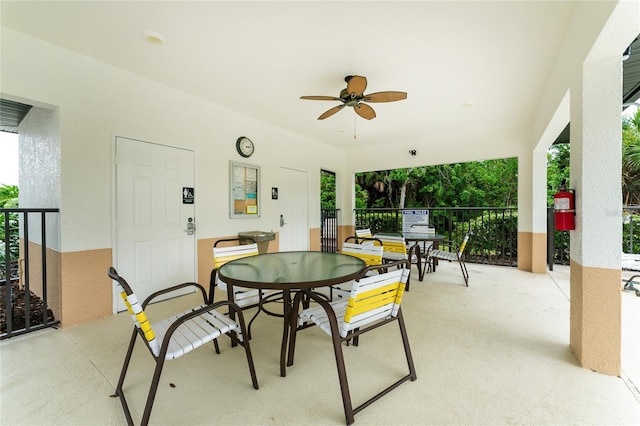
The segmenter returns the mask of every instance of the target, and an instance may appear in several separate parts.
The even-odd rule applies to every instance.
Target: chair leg
[[[354,423],[354,411],[352,405],[349,388],[346,370],[342,348],[342,341],[339,336],[337,327],[332,324],[332,338],[334,349],[334,353],[336,361],[338,374],[340,385],[346,422],[348,426]]]
[[[465,264],[463,260],[459,260],[459,262],[463,276],[463,277],[465,281],[465,284],[468,288],[468,285],[469,275]]]
[[[417,378],[417,376],[412,356],[408,338],[404,321],[401,309],[397,317],[400,331],[404,347],[409,370],[410,374],[410,380],[414,382]]]
[[[241,344],[244,347],[249,369],[252,382],[254,389],[259,389],[256,372],[250,347],[249,340],[243,314],[241,309],[235,305],[234,309],[230,304],[230,309],[235,310],[237,314],[237,322],[239,323],[241,332],[243,337]],[[233,341],[238,338],[231,334],[234,332],[227,333]]]
[[[113,397],[119,397],[128,425],[133,425],[133,423],[128,405],[125,398],[124,393],[122,389],[128,368],[135,344],[138,332],[136,327],[134,325],[131,339],[127,351],[117,386],[116,387],[115,394],[111,395]]]
[[[156,359],[156,366],[153,377],[142,418],[141,422],[141,426],[148,424],[159,382],[165,360],[166,351],[161,351],[160,355]]]

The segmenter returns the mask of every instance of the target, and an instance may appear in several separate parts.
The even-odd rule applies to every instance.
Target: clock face
[[[254,150],[254,146],[253,142],[249,139],[245,137],[239,137],[236,143],[236,148],[239,154],[244,157],[249,157],[253,154]]]

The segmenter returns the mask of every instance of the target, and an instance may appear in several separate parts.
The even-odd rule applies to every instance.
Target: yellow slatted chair
[[[208,304],[204,287],[195,283],[185,283],[152,293],[147,299],[140,303],[126,280],[120,276],[114,268],[110,267],[107,275],[115,282],[134,323],[133,331],[114,396],[119,397],[128,424],[132,426],[133,422],[124,392],[123,385],[138,336],[142,339],[155,362],[155,368],[141,421],[142,426],[148,423],[165,361],[178,358],[212,341],[215,343],[215,351],[220,353],[216,340],[221,335],[228,335],[234,343],[242,345],[245,350],[253,387],[259,389],[248,339],[241,338],[247,334],[242,310],[235,304],[227,301]],[[203,304],[192,309],[152,324],[143,309],[158,296],[191,286],[202,294]],[[236,320],[232,320],[225,314],[216,310],[221,307],[225,307],[235,312]]]
[[[366,266],[374,266],[382,264],[383,248],[381,245],[376,245],[360,244],[349,241],[354,239],[356,237],[349,237],[342,245],[340,253],[356,257],[361,259],[365,262]],[[337,285],[331,287],[330,300],[333,300],[333,296],[335,295],[340,298],[348,297],[351,290],[352,283],[350,282]],[[372,238],[371,241],[375,241]]]
[[[301,292],[296,295],[293,304],[293,312],[298,312],[300,304],[306,294],[320,305],[299,312],[297,326],[292,327],[288,351],[288,365],[293,365],[298,327],[303,328],[307,322],[312,322],[332,338],[346,421],[348,425],[352,424],[356,414],[407,380],[415,381],[417,377],[410,348],[408,337],[400,306],[402,298],[410,273],[410,264],[407,259],[386,265],[366,267],[353,283],[349,299],[328,302],[312,292]],[[360,405],[354,408],[352,404],[343,354],[343,343],[353,339],[356,345],[357,336],[394,321],[398,321],[409,372]],[[372,338],[369,342],[371,349],[389,350],[386,341],[375,342]],[[382,273],[367,276],[368,272],[377,270]],[[398,365],[389,366],[393,371],[397,371]],[[385,267],[389,267],[388,272],[384,272]],[[360,345],[357,350],[364,350]]]
[[[245,241],[250,240],[246,237],[240,238],[221,239],[215,242],[213,249],[213,267],[210,278],[210,282],[209,299],[211,304],[214,299],[214,291],[216,287],[227,294],[227,284],[218,277],[217,272],[220,267],[230,261],[245,257],[259,255],[258,247],[256,243],[246,244],[240,244],[240,241]],[[278,292],[277,291],[261,292],[260,290],[234,286],[233,291],[233,301],[244,309],[257,306],[264,297]],[[236,243],[233,245],[228,245],[231,243]]]
[[[371,230],[369,228],[365,228],[363,229],[356,229],[355,231],[356,237],[358,237],[359,238],[355,241],[358,243],[365,244],[371,244],[371,243],[369,239],[373,238],[373,234]],[[364,240],[360,239],[364,237]]]
[[[390,261],[392,262],[400,260],[408,259],[407,247],[405,239],[402,236],[377,234],[373,237],[380,240],[383,246],[383,259],[386,261]]]
[[[380,241],[383,247],[383,262],[387,263],[390,262],[395,262],[401,260],[417,258],[420,256],[420,248],[418,245],[414,245],[408,249],[405,239],[400,235],[375,234],[374,237],[376,240]],[[406,290],[409,291],[410,285],[410,280],[407,284]]]

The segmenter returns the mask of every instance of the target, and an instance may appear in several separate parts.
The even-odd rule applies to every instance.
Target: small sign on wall
[[[182,190],[183,198],[183,204],[194,204],[194,198],[195,200],[194,192],[194,188],[192,187],[183,187],[183,192]]]

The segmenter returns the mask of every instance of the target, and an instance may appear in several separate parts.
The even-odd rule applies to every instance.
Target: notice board
[[[414,225],[428,226],[429,222],[429,210],[402,210],[402,232],[411,232],[411,227]]]
[[[234,162],[230,161],[230,218],[254,218],[260,216],[259,193],[260,166]]]

